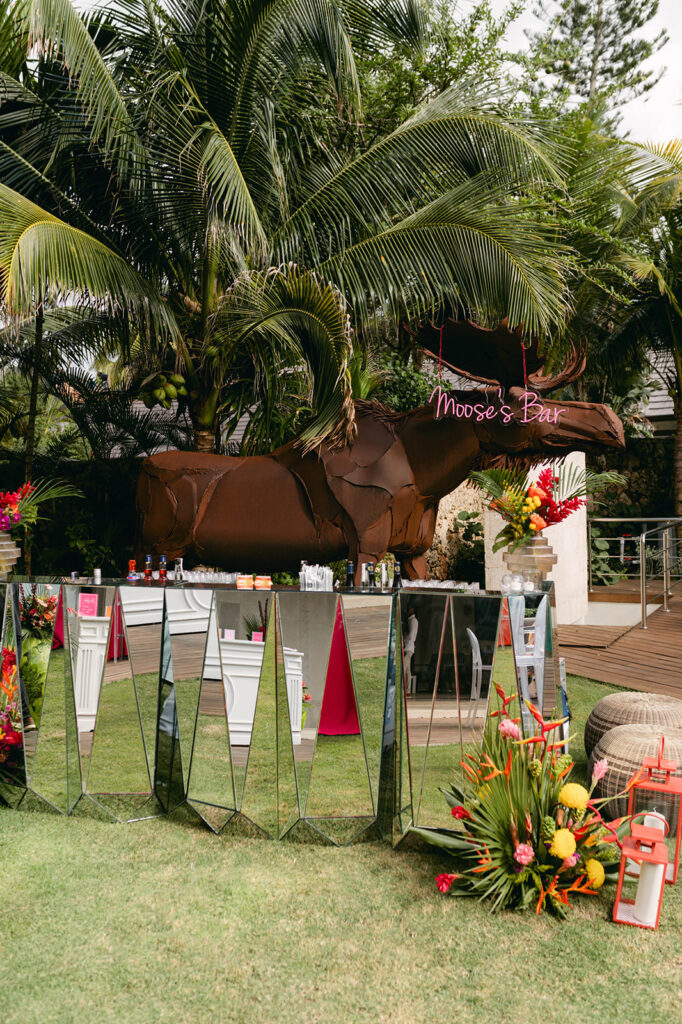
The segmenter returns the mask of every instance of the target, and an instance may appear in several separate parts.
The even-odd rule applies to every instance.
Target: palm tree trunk
[[[25,471],[24,477],[25,481],[30,481],[32,477],[35,448],[35,427],[37,414],[38,391],[40,379],[40,369],[42,354],[44,312],[42,302],[37,307],[36,315],[33,360],[26,440]],[[32,544],[29,530],[25,535],[25,540],[23,556],[25,573],[30,576],[32,572]]]
[[[37,413],[38,390],[40,378],[40,367],[42,355],[42,350],[44,315],[42,303],[37,307],[35,326],[35,334],[33,354],[33,362],[26,437],[25,472],[25,480],[30,481],[33,467],[35,448],[35,428]]]
[[[215,453],[215,431],[194,428],[194,451],[204,453]]]

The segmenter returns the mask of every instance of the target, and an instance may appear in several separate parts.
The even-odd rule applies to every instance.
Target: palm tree
[[[35,323],[37,309],[69,305],[112,317],[120,328],[117,345],[127,358],[133,341],[147,371],[176,368],[185,378],[196,449],[213,450],[219,424],[250,408],[264,440],[296,370],[299,409],[291,413],[305,443],[349,439],[355,431],[352,386],[353,328],[370,315],[420,315],[447,298],[486,318],[508,317],[539,333],[562,320],[566,310],[562,251],[536,197],[546,181],[560,181],[543,126],[507,118],[489,97],[490,90],[453,87],[369,147],[334,148],[309,113],[325,104],[331,121],[347,123],[357,143],[361,106],[353,47],[380,47],[389,36],[419,43],[423,22],[417,0],[168,0],[162,6],[143,0],[123,0],[86,18],[66,0],[13,0],[0,36],[0,191],[0,295],[14,315]],[[114,351],[109,337],[98,350]]]

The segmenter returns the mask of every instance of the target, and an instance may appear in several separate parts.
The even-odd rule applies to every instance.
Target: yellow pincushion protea
[[[551,855],[561,860],[565,860],[576,852],[576,841],[574,835],[569,829],[561,828],[554,833],[550,847],[550,851]]]
[[[603,866],[597,859],[589,859],[586,863],[585,868],[588,879],[593,889],[598,889],[603,885],[605,878],[605,871]]]
[[[562,788],[559,794],[558,802],[568,808],[584,811],[589,800],[589,793],[582,785],[575,783],[567,783]]]

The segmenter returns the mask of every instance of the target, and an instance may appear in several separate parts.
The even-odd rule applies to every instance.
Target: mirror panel
[[[28,672],[36,698],[35,707],[39,707],[39,726],[37,730],[35,749],[31,762],[30,789],[62,813],[69,813],[80,799],[82,787],[80,780],[80,760],[74,691],[75,681],[86,687],[93,705],[90,729],[94,726],[103,659],[95,664],[100,674],[94,685],[90,683],[91,673],[81,660],[78,677],[73,673],[73,653],[70,640],[69,603],[65,590],[61,594],[61,608],[59,612],[59,591],[55,586],[54,592],[43,591],[43,599],[56,611],[55,622],[49,630],[48,642],[38,640],[38,657],[42,657],[42,671],[32,664]],[[29,614],[22,613],[22,648],[25,633],[29,647],[28,662],[32,662],[35,638],[30,627],[30,609],[35,610],[35,597],[40,597],[40,590],[34,595],[32,585],[17,585],[17,596]],[[101,605],[104,612],[104,601],[93,587],[79,604],[78,598],[73,605],[84,615],[98,619]],[[108,632],[108,619],[103,615],[105,628]],[[39,681],[41,677],[44,682],[40,693]],[[56,650],[51,650],[54,641]]]
[[[101,688],[89,755],[86,761],[87,721],[76,703],[84,765],[85,792],[93,801],[118,820],[127,821],[145,817],[151,813],[150,802],[152,788],[141,718],[136,679],[127,643],[122,599],[119,592],[104,588],[108,618],[108,632],[102,623],[101,634],[97,623],[96,641],[104,652]],[[76,619],[72,622],[79,640],[94,645],[90,632],[84,632],[84,624]],[[75,674],[80,672],[79,659],[85,656],[81,645],[72,659]],[[88,648],[87,657],[91,665],[95,663],[93,654]],[[81,692],[77,684],[75,693]]]
[[[21,635],[16,639],[15,626],[19,624],[18,606],[12,607],[16,603],[15,588],[0,582],[0,637],[2,641],[0,648],[0,728],[4,735],[0,745],[0,801],[13,807],[17,806],[25,795],[27,782],[25,755],[31,759],[35,750],[36,732],[26,728],[29,711],[25,691],[22,698],[22,688],[20,674],[17,667],[17,661],[21,662]]]
[[[287,688],[287,696],[290,713],[290,731],[295,759],[295,769],[301,818],[306,819],[312,771],[329,670],[330,656],[339,607],[339,597],[333,593],[283,592],[277,595],[281,627],[282,650],[281,655]],[[342,635],[339,639],[345,648],[345,641]]]
[[[142,584],[122,585],[118,588],[121,614],[114,620],[114,660],[121,663],[121,673],[127,672],[133,679],[139,712],[150,779],[154,778],[154,768],[159,680],[159,666],[162,642],[162,626],[164,607],[164,591],[160,588],[146,587]],[[112,668],[109,662],[108,671]]]
[[[278,836],[277,788],[276,655],[276,616],[272,610],[274,595],[270,594],[266,597],[255,594],[240,596],[257,598],[256,612],[251,601],[240,602],[242,629],[251,639],[232,642],[241,646],[230,646],[225,671],[231,685],[231,709],[239,714],[231,716],[228,708],[228,721],[232,743],[241,735],[249,740],[240,813],[272,839]],[[260,666],[253,712],[253,692],[250,678],[247,691],[238,675],[244,668],[243,660]],[[263,641],[253,638],[253,634],[262,635],[264,626],[266,635]]]
[[[301,732],[304,725],[303,718],[308,716],[309,707],[304,707],[303,695],[304,677],[299,652],[284,646],[279,594],[276,605],[277,616],[276,645],[277,756],[278,776],[277,798],[278,816],[278,839],[282,837],[295,826],[300,817],[295,758],[295,749],[302,746]]]
[[[352,597],[348,595],[334,605],[334,621],[316,739],[305,811],[305,820],[333,843],[344,844],[352,841],[375,821],[376,813],[364,742],[362,713],[355,683],[355,667],[351,661],[347,629],[348,618],[357,613]],[[367,685],[371,691],[372,678]]]
[[[212,595],[207,637],[196,718],[187,791],[188,802],[214,832],[220,832],[235,813],[235,790],[222,670],[216,608],[216,596]]]
[[[165,598],[162,622],[161,651],[158,685],[156,743],[154,762],[154,793],[164,813],[170,813],[185,801],[185,790],[176,705],[172,651],[168,610]]]

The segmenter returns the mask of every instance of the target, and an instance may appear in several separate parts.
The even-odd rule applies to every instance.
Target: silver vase
[[[9,532],[5,531],[0,531],[0,580],[5,579],[16,563],[21,554],[21,550],[13,541]]]
[[[558,559],[551,546],[543,536],[539,535],[512,551],[506,550],[503,554],[503,560],[510,572],[524,575],[538,584],[544,581]]]

